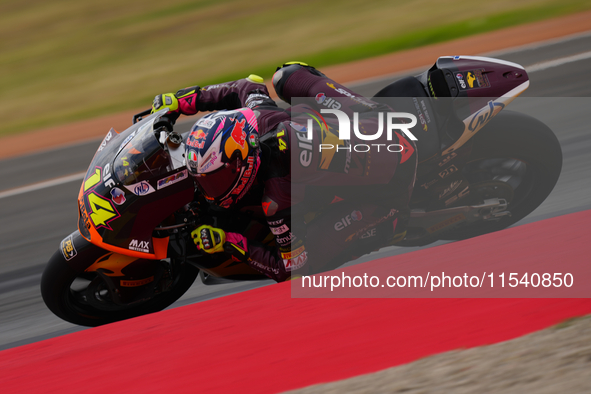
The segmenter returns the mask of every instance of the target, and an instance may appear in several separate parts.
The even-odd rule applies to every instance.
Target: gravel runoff
[[[425,358],[408,364],[332,383],[320,384],[289,392],[298,394],[327,393],[462,393],[591,393],[591,316],[568,320],[556,326],[512,340],[492,345],[444,353]]]

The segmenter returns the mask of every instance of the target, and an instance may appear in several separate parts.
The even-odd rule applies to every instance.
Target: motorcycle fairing
[[[463,145],[506,106],[529,87],[529,78],[524,68],[518,64],[502,60],[475,56],[445,56],[439,58],[433,68],[428,71],[427,81],[431,95],[436,99],[438,95],[442,97],[451,97],[454,102],[453,108],[457,117],[464,125],[462,132],[453,144],[443,151],[441,155],[447,155],[456,150]]]
[[[81,187],[78,198],[79,214],[79,230],[84,238],[103,249],[130,256],[146,259],[163,259],[167,257],[169,237],[159,238],[153,236],[154,229],[173,212],[192,201],[194,194],[194,184],[186,170],[173,165],[169,154],[158,140],[154,130],[154,124],[165,111],[161,111],[147,117],[119,134],[114,134],[112,129],[107,135],[98,149],[90,165]]]

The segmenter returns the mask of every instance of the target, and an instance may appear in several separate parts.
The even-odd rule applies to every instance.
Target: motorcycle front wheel
[[[93,327],[160,311],[169,306],[181,297],[191,286],[197,277],[199,269],[187,263],[172,264],[173,269],[167,270],[165,277],[159,275],[158,279],[149,284],[155,287],[160,286],[162,281],[166,280],[166,286],[155,292],[149,289],[136,290],[141,291],[133,302],[123,303],[114,299],[113,294],[121,289],[114,289],[108,277],[96,272],[80,272],[72,268],[64,258],[59,249],[50,259],[43,273],[41,281],[41,293],[46,306],[57,316],[64,320],[74,324]]]

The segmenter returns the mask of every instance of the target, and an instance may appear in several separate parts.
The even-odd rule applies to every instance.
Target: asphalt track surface
[[[44,265],[64,237],[75,230],[77,218],[76,198],[81,180],[76,174],[84,172],[100,141],[96,140],[49,151],[0,161],[0,350],[1,350],[85,329],[62,321],[47,310],[39,294],[39,282]],[[588,76],[591,69],[591,33],[553,42],[494,53],[488,55],[522,64],[529,70],[531,85],[522,97],[510,105],[509,109],[529,114],[541,120],[554,130],[562,146],[564,158],[562,175],[553,193],[537,210],[518,224],[541,220],[591,208],[591,140],[586,121],[591,104],[591,84]],[[272,283],[266,281],[253,283],[242,282],[212,286],[206,286],[198,282],[173,307],[219,297]],[[349,84],[358,93],[369,97],[400,75]],[[73,174],[74,180],[36,190],[26,191],[22,187],[65,177]],[[411,252],[416,248],[391,248],[372,254],[372,258]],[[188,128],[193,122],[179,123],[179,127]],[[563,59],[553,63],[544,63],[556,59]],[[410,75],[423,70],[411,70]],[[110,125],[104,125],[106,134]]]

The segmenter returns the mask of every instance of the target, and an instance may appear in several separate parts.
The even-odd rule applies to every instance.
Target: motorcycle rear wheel
[[[463,205],[482,204],[484,192],[488,198],[495,196],[490,184],[496,182],[499,186],[498,197],[503,198],[510,194],[507,210],[511,212],[511,216],[505,216],[496,221],[479,222],[472,225],[451,230],[438,238],[445,240],[461,240],[504,229],[514,224],[528,215],[544,202],[558,181],[562,166],[562,153],[559,141],[550,128],[538,120],[526,115],[509,111],[503,111],[473,137],[473,146],[470,158],[464,168],[464,174],[471,182],[471,196],[461,201]],[[478,188],[479,180],[490,189],[474,193],[472,190]],[[511,188],[513,193],[507,193],[507,188]]]
[[[139,316],[160,311],[171,305],[189,289],[199,273],[199,269],[189,264],[179,264],[172,280],[173,282],[168,289],[150,298],[127,305],[119,305],[113,302],[109,302],[108,296],[101,296],[101,291],[107,288],[106,284],[101,282],[100,275],[78,272],[72,268],[65,260],[59,249],[50,259],[43,273],[41,281],[41,294],[46,305],[55,315],[68,322],[79,325],[94,327]],[[83,289],[76,289],[73,284],[80,279],[86,282],[88,287]],[[100,301],[102,307],[96,307]],[[90,297],[95,297],[94,301]]]

